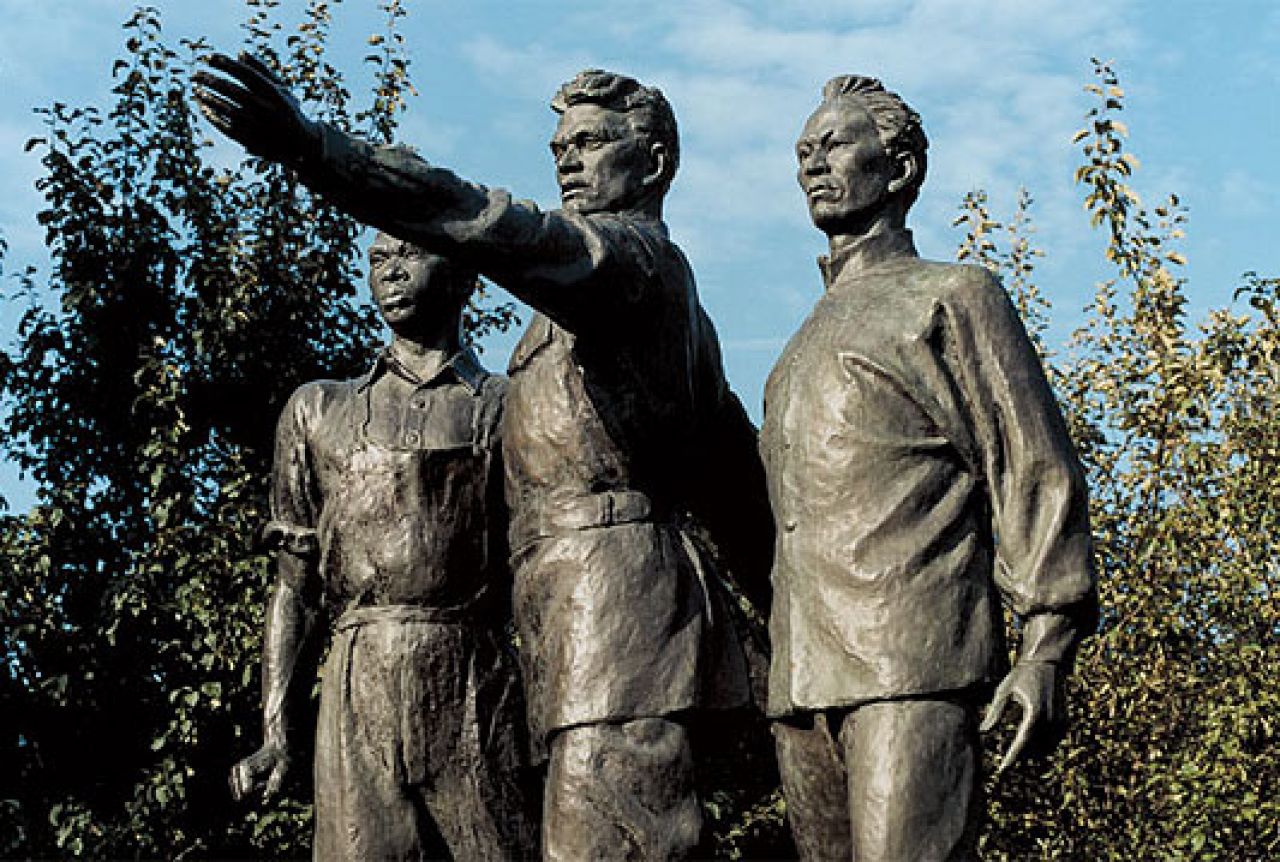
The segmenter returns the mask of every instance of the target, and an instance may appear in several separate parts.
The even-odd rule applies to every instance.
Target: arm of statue
[[[617,267],[633,265],[626,255],[617,256],[613,234],[591,217],[559,211],[543,212],[529,202],[514,200],[510,193],[470,182],[400,146],[374,146],[327,124],[308,119],[286,86],[260,61],[245,53],[237,59],[214,53],[206,61],[210,69],[195,73],[195,97],[204,116],[220,131],[243,145],[250,153],[292,168],[304,184],[346,213],[371,226],[472,267],[568,329],[609,314],[623,301],[610,288],[616,284],[634,284],[634,279],[616,278]]]
[[[298,719],[297,711],[307,705],[319,655],[315,651],[321,580],[318,562],[318,544],[315,529],[319,497],[314,483],[306,430],[323,390],[313,384],[297,390],[283,412],[277,427],[270,499],[272,519],[264,531],[265,544],[276,549],[277,579],[267,610],[262,661],[263,744],[258,751],[234,765],[230,775],[231,792],[237,800],[260,793],[267,799],[278,793],[291,770],[296,753],[290,734]]]
[[[973,430],[973,449],[990,495],[993,533],[997,536],[995,582],[1005,600],[1024,622],[1021,646],[1014,667],[998,685],[981,729],[992,730],[1013,701],[1022,709],[1019,725],[998,769],[1003,771],[1023,757],[1050,753],[1066,728],[1064,681],[1071,670],[1076,646],[1096,627],[1097,605],[1085,477],[1051,388],[1015,309],[1000,284],[978,267],[963,267],[956,291],[950,298],[954,367]]]
[[[233,797],[240,801],[260,792],[265,800],[275,797],[291,773],[296,753],[290,737],[290,728],[293,723],[292,706],[305,699],[299,688],[306,687],[314,675],[314,667],[301,659],[309,653],[307,646],[314,623],[315,611],[304,598],[304,590],[297,576],[281,573],[268,609],[263,655],[263,744],[258,751],[238,762],[231,771],[230,784]],[[281,552],[281,569],[307,564]]]
[[[1030,618],[1025,626],[1018,661],[998,686],[980,729],[984,733],[994,729],[1013,701],[1020,707],[1021,714],[1017,730],[998,767],[997,774],[1002,773],[1025,754],[1041,755],[1053,750],[1065,731],[1067,719],[1064,682],[1070,671],[1075,648],[1089,630],[1070,614],[1046,612]]]

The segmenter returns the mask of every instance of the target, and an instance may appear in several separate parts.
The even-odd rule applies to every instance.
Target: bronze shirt
[[[753,428],[725,382],[716,334],[699,301],[690,268],[660,219],[640,215],[544,211],[505,192],[470,183],[402,148],[375,147],[325,126],[321,155],[299,168],[307,184],[371,225],[476,269],[539,311],[513,357],[511,387],[502,429],[516,573],[515,608],[535,743],[545,732],[573,724],[661,715],[696,707],[741,705],[748,697],[743,657],[702,555],[676,523],[685,510],[694,510],[711,528],[723,554],[738,562],[737,576],[754,587],[764,580],[773,535]]]
[[[870,238],[829,268],[828,289],[783,352],[767,383],[762,446],[778,530],[775,561],[769,711],[772,716],[898,697],[959,690],[996,681],[1007,664],[1000,605],[1002,597],[1021,615],[1034,615],[1092,602],[1094,585],[1084,477],[1048,383],[1015,311],[1000,285],[982,268],[921,261],[907,231]]]
[[[402,604],[463,611],[487,599],[502,601],[506,525],[496,431],[505,381],[485,373],[470,350],[457,355],[429,381],[408,380],[384,354],[369,374],[351,381],[315,381],[299,388],[283,412],[278,428],[272,502],[274,531],[287,543],[310,545],[329,606],[335,616],[352,607]]]

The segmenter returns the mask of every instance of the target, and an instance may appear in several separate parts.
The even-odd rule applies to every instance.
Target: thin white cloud
[[[1235,218],[1247,218],[1269,214],[1276,196],[1275,191],[1268,182],[1260,180],[1254,173],[1238,168],[1228,171],[1223,177],[1217,190],[1218,206],[1231,212]]]
[[[769,4],[706,0],[662,7],[643,0],[625,0],[607,5],[571,2],[558,26],[524,42],[483,35],[466,44],[466,54],[476,76],[495,82],[491,93],[510,114],[504,126],[490,126],[513,141],[528,141],[528,123],[537,122],[545,135],[550,123],[501,100],[512,88],[540,109],[562,79],[586,64],[616,68],[661,87],[674,104],[682,129],[683,166],[670,200],[668,220],[699,274],[703,296],[734,343],[766,343],[782,318],[800,317],[820,288],[811,260],[824,244],[809,222],[794,177],[793,140],[828,77],[853,71],[878,76],[920,110],[932,142],[930,176],[911,220],[923,253],[949,258],[958,236],[950,224],[965,191],[987,188],[995,216],[1010,216],[1019,186],[1033,190],[1038,243],[1051,251],[1041,272],[1058,287],[1079,298],[1093,279],[1072,265],[1087,247],[1097,257],[1071,174],[1078,157],[1068,140],[1081,123],[1089,57],[1122,54],[1135,43],[1131,1],[1108,4],[951,0],[844,4],[791,1]],[[743,267],[753,271],[752,285],[741,284]],[[628,56],[629,64],[610,62],[614,53]],[[747,288],[754,302],[740,302]]]

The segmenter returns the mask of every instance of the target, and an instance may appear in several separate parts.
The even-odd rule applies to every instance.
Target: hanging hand
[[[997,688],[980,729],[984,733],[994,728],[1007,709],[1011,700],[1021,708],[1021,716],[1017,731],[998,768],[997,774],[1002,773],[1025,753],[1043,754],[1052,749],[1061,737],[1065,724],[1065,706],[1056,664],[1042,661],[1024,661],[1015,665]]]
[[[252,794],[261,791],[263,799],[269,800],[278,793],[289,774],[292,764],[292,760],[283,746],[267,743],[256,752],[240,761],[232,769],[229,781],[232,795],[237,800],[243,800]]]

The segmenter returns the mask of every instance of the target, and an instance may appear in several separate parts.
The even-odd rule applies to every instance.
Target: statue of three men
[[[371,253],[371,281],[394,340],[370,374],[354,382],[310,384],[296,394],[280,423],[273,513],[281,560],[264,657],[265,747],[233,771],[235,792],[277,788],[288,756],[283,717],[303,638],[323,594],[338,619],[323,687],[317,753],[316,858],[417,858],[430,855],[433,829],[454,858],[523,858],[535,852],[513,709],[521,704],[498,634],[508,594],[517,632],[533,761],[547,760],[540,847],[545,859],[684,858],[697,846],[701,824],[689,730],[701,714],[748,703],[747,675],[720,583],[687,520],[703,523],[747,597],[769,613],[773,654],[768,697],[792,828],[804,859],[972,859],[980,820],[977,712],[998,681],[988,725],[1015,699],[1024,713],[1006,764],[1028,747],[1050,746],[1062,720],[1061,680],[1096,611],[1083,477],[1038,361],[1002,288],[980,268],[920,261],[904,222],[924,176],[926,142],[917,114],[872,78],[835,78],[796,146],[812,220],[832,241],[823,269],[829,287],[770,375],[761,442],[724,378],[715,331],[698,301],[691,268],[662,223],[662,205],[680,157],[674,116],[662,93],[622,76],[590,69],[563,86],[551,104],[561,118],[551,142],[563,207],[549,212],[461,178],[403,149],[371,146],[306,117],[272,73],[251,57],[213,57],[198,78],[197,100],[212,123],[254,153],[284,163],[335,205],[383,231]],[[464,280],[483,274],[538,310],[512,357],[506,394],[456,342]],[[1019,659],[1006,677],[1001,597],[1025,620]],[[384,261],[421,260],[410,290],[389,287]],[[396,317],[408,309],[431,336],[409,336]],[[505,509],[489,482],[500,460],[505,477]]]

